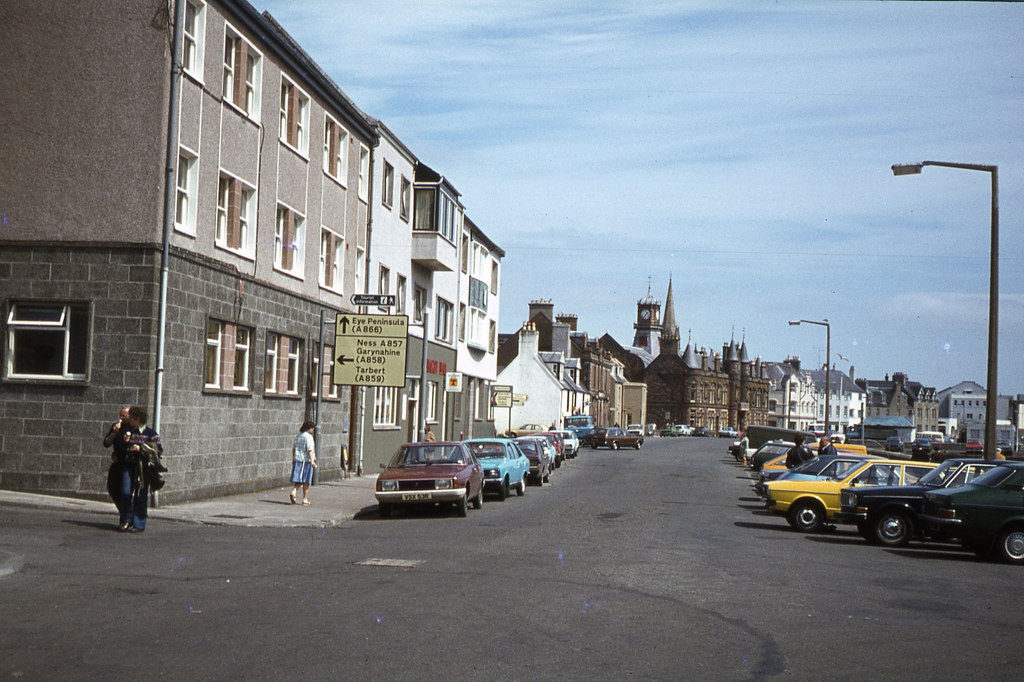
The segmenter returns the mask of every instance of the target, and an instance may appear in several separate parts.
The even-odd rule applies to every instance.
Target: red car
[[[482,508],[484,475],[482,467],[470,450],[462,442],[415,442],[401,446],[387,465],[381,465],[384,470],[377,479],[375,494],[380,516],[386,519],[396,505],[423,504],[453,504],[460,516],[466,517],[470,501],[475,509]]]
[[[565,459],[564,446],[564,440],[560,433],[553,430],[530,435],[545,437],[555,450],[555,457],[552,463],[552,468],[559,468]]]
[[[984,450],[984,448],[982,440],[977,438],[968,438],[966,442],[966,450],[969,452],[980,452]]]

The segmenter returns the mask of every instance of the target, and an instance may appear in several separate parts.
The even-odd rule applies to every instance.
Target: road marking
[[[413,568],[425,563],[425,560],[394,559],[380,558],[370,558],[361,561],[355,562],[355,565],[366,566],[394,567],[407,568]]]

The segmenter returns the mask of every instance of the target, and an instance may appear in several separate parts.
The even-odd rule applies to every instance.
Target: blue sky
[[[557,312],[577,313],[581,329],[631,344],[637,301],[650,290],[663,303],[671,274],[681,335],[711,349],[745,336],[750,354],[777,361],[798,354],[806,367],[826,362],[823,328],[787,326],[787,319],[830,319],[834,367],[874,379],[899,371],[938,390],[966,379],[986,384],[991,177],[986,173],[926,167],[918,176],[893,177],[891,164],[931,160],[998,165],[1001,245],[999,390],[1004,394],[1024,393],[1024,248],[1024,149],[1024,5],[1013,3],[857,2],[503,2],[255,0],[256,8],[269,11],[364,111],[383,120],[426,164],[447,176],[462,193],[468,214],[505,252],[500,330],[511,333],[525,320],[530,299],[552,299]]]

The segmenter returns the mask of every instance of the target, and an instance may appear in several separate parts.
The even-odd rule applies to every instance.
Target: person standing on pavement
[[[797,434],[794,438],[794,446],[787,451],[786,464],[787,469],[791,469],[797,466],[801,463],[810,459],[814,456],[812,452],[804,444],[805,437],[801,434]]]
[[[312,434],[315,428],[315,424],[308,420],[303,422],[293,442],[293,467],[291,477],[293,488],[290,494],[290,502],[296,505],[298,489],[301,484],[303,493],[302,504],[307,506],[311,504],[308,499],[308,490],[312,481],[313,471],[317,466],[314,441]]]
[[[122,464],[118,460],[116,450],[111,452],[111,463],[108,470],[107,485],[107,490],[120,515],[122,511],[122,496],[120,492],[120,485]],[[120,409],[119,420],[110,425],[109,429],[103,440],[103,444],[106,449],[112,447],[119,432],[128,423],[129,407],[125,406]]]
[[[113,441],[114,456],[119,465],[116,478],[117,492],[121,502],[119,506],[120,520],[119,529],[123,532],[144,532],[148,521],[148,505],[149,487],[145,479],[141,474],[141,463],[143,459],[143,447],[155,447],[158,453],[162,453],[162,447],[159,435],[155,430],[147,426],[148,412],[143,406],[131,406],[128,410],[127,423],[123,424]]]

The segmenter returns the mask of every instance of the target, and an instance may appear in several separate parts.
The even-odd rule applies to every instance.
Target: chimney
[[[553,306],[553,302],[550,300],[535,300],[530,302],[529,307],[529,318],[533,319],[538,313],[544,315],[548,321],[554,321]]]
[[[787,357],[783,364],[790,366],[794,371],[799,372],[801,368],[801,362],[799,356],[791,356]]]
[[[557,316],[556,321],[568,325],[570,332],[575,332],[577,329],[578,318],[576,314],[566,313],[562,313]]]
[[[528,322],[524,324],[519,336],[519,355],[524,358],[535,357],[539,354],[539,334],[534,324]]]
[[[855,374],[854,367],[855,366],[851,365],[849,371],[849,376],[851,380],[855,379]]]

